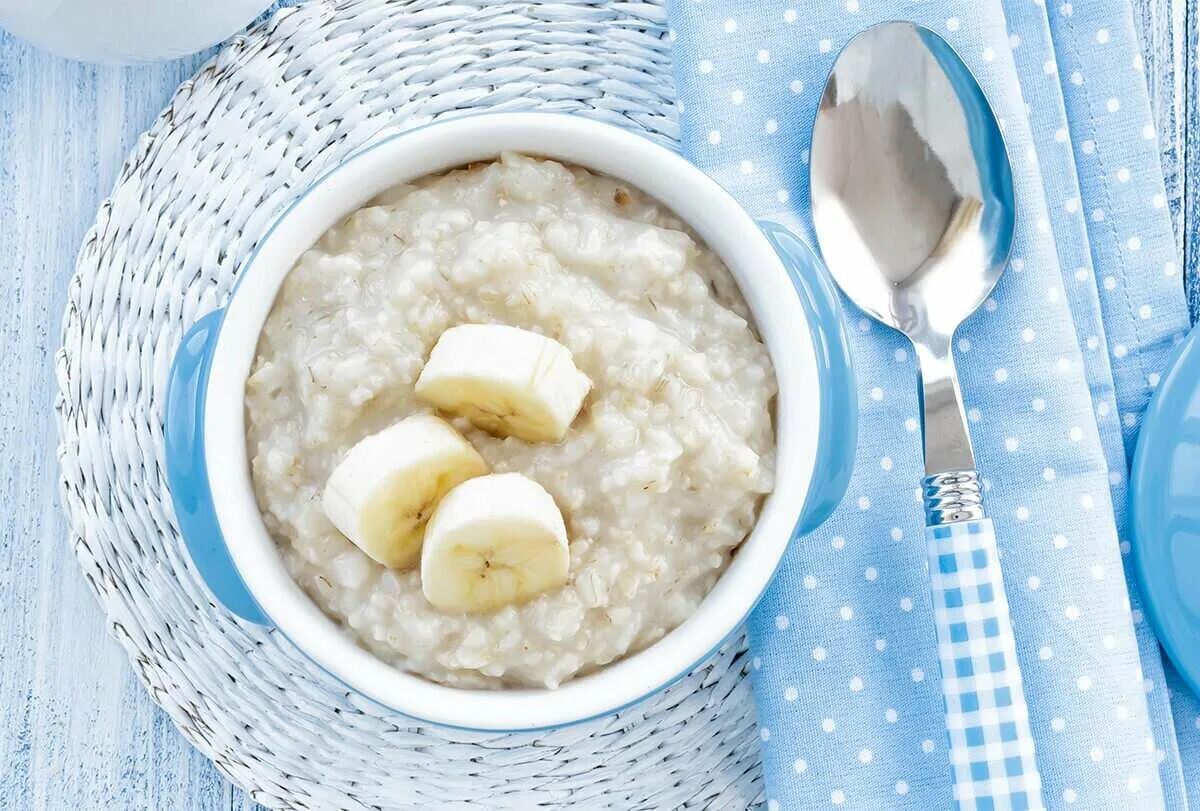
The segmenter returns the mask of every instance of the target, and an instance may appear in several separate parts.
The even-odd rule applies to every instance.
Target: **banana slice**
[[[416,563],[419,557],[425,526],[435,506],[450,489],[468,479],[489,472],[485,461],[451,425],[434,415],[411,416],[353,446],[330,475],[323,495],[323,508],[333,525],[370,557],[389,568],[404,569]]]
[[[569,548],[563,517],[552,497],[539,484],[518,473],[486,475],[466,481],[449,492],[436,509],[428,524],[421,560],[422,590],[431,604],[444,611],[483,613],[505,605],[522,603],[565,583],[569,572]]]
[[[501,437],[513,436],[530,441],[560,442],[578,412],[592,384],[588,377],[576,368],[569,350],[557,341],[527,330],[504,325],[469,324],[451,328],[442,333],[416,383],[416,393],[438,408],[464,416],[477,427]]]

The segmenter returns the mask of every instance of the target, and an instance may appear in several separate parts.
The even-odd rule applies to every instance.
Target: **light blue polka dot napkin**
[[[1006,130],[1020,212],[1014,259],[995,294],[959,334],[957,358],[989,513],[995,519],[1047,805],[1052,808],[1187,808],[1187,787],[1200,794],[1200,706],[1165,667],[1124,573],[1127,458],[1143,409],[1188,321],[1142,67],[1128,0],[923,0],[674,0],[670,9],[684,151],[757,215],[781,221],[809,238],[807,165],[812,119],[835,55],[852,36],[876,22],[910,18],[945,35],[979,77]],[[749,627],[770,808],[949,808],[952,795],[918,485],[922,472],[915,361],[908,343],[848,307],[860,391],[861,425],[855,476],[840,510],[821,530],[796,542]]]

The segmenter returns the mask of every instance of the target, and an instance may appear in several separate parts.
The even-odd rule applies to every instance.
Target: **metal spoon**
[[[1012,244],[1015,214],[1012,174],[997,120],[973,76],[948,44],[933,32],[907,23],[889,23],[868,30],[851,42],[839,57],[821,102],[812,145],[812,208],[817,237],[829,270],[846,295],[875,319],[904,333],[912,341],[920,364],[924,412],[926,533],[956,800],[960,808],[1042,808],[1040,783],[992,523],[986,518],[952,353],[952,340],[957,327],[985,301],[1003,272]]]

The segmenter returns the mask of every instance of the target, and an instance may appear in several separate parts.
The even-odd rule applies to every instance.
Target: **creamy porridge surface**
[[[498,160],[395,187],[329,230],[289,273],[266,323],[246,391],[248,444],[257,499],[291,574],[326,613],[340,621],[360,643],[390,663],[445,684],[476,687],[557,684],[652,644],[692,614],[754,525],[763,495],[772,489],[775,458],[772,406],[777,387],[767,351],[748,322],[748,311],[728,270],[670,212],[626,184],[547,160],[508,154]],[[567,436],[557,444],[498,439],[457,418],[453,422],[496,472],[520,472],[543,485],[564,513],[570,542],[570,578],[567,584],[526,604],[483,615],[444,614],[425,601],[417,570],[391,571],[369,559],[335,529],[322,511],[321,492],[334,465],[355,442],[405,417],[430,410],[414,396],[414,383],[442,331],[464,323],[503,323],[546,334],[563,343],[595,385]]]

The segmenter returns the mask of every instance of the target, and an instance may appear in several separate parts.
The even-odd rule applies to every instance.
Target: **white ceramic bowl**
[[[853,455],[854,400],[836,301],[826,283],[802,277],[817,272],[817,261],[799,240],[776,228],[763,229],[711,179],[681,157],[632,132],[579,118],[545,113],[475,115],[437,123],[385,140],[356,154],[316,183],[279,219],[247,263],[226,308],[201,319],[184,339],[173,366],[166,421],[168,474],[180,527],[198,569],[221,602],[245,619],[273,624],[320,666],[357,691],[400,712],[435,723],[479,730],[524,730],[559,726],[610,713],[662,688],[702,662],[738,628],[768,584],[796,528],[808,493],[808,518],[823,518],[842,496]],[[503,150],[533,153],[586,167],[630,183],[661,201],[689,224],[726,263],[739,284],[773,360],[779,384],[776,421],[778,456],[775,492],[765,502],[755,528],[695,615],[649,648],[554,689],[470,690],[443,686],[392,667],[360,647],[304,594],[290,577],[260,515],[253,492],[245,436],[244,385],[255,356],[258,337],[282,281],[299,256],[328,228],[390,186],[475,161],[493,158]]]

